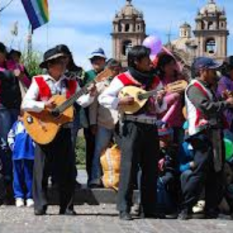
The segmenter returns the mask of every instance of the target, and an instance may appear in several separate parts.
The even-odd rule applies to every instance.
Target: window
[[[122,30],[122,26],[120,22],[118,25],[118,31],[121,32]]]
[[[205,25],[204,21],[201,21],[201,29],[204,30],[205,29]]]
[[[214,38],[210,38],[208,39],[207,39],[205,47],[205,51],[210,54],[214,54],[216,51],[216,43]]]
[[[125,32],[129,32],[130,26],[131,25],[127,24],[125,26]]]
[[[214,23],[212,22],[208,22],[208,30],[213,30],[214,28]]]
[[[132,47],[132,41],[131,40],[127,40],[123,42],[122,54],[126,56],[127,56],[127,55],[129,51]]]

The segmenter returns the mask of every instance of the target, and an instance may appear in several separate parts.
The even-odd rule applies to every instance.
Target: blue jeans
[[[100,157],[103,150],[107,148],[110,142],[114,132],[114,129],[108,129],[101,126],[98,126],[98,129],[96,135],[95,142],[95,146],[94,157],[92,163],[92,168],[91,179],[90,184],[94,184],[97,183],[97,185],[100,181],[101,175],[102,175],[102,171],[100,161]]]
[[[17,119],[19,114],[19,110],[17,109],[12,109],[0,108],[0,159],[2,160],[3,168],[3,174],[5,179],[10,181],[12,176],[12,169],[11,152],[8,146],[7,141],[8,134],[12,126]]]
[[[32,191],[33,171],[33,166],[34,162],[33,160],[29,160],[23,159],[21,160],[14,160],[13,163],[13,184],[14,194],[15,198],[25,198],[27,199],[32,198]],[[24,189],[24,184],[26,187],[26,194],[25,196]]]

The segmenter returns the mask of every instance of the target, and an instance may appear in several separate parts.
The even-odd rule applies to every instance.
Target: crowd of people
[[[114,143],[119,146],[121,156],[117,206],[120,220],[132,220],[131,209],[133,205],[132,197],[134,189],[139,189],[138,214],[141,218],[177,218],[185,220],[191,218],[217,218],[221,211],[233,215],[233,154],[226,156],[226,140],[233,142],[233,56],[228,57],[222,64],[211,58],[205,57],[197,57],[192,65],[194,77],[190,81],[182,72],[182,68],[172,53],[165,51],[158,54],[154,63],[150,58],[150,49],[140,45],[132,47],[128,53],[128,67],[122,67],[120,61],[107,58],[102,48],[97,49],[90,54],[89,59],[93,69],[86,72],[75,64],[71,51],[65,44],[58,45],[45,52],[40,67],[44,73],[30,78],[25,66],[20,63],[21,52],[12,49],[9,52],[4,44],[0,43],[0,196],[1,204],[7,204],[14,198],[16,207],[22,207],[25,203],[29,207],[34,206],[34,215],[45,215],[48,207],[47,195],[48,179],[57,188],[60,198],[60,214],[75,215],[73,200],[75,188],[81,188],[81,184],[77,182],[78,173],[75,161],[75,148],[78,131],[83,128],[86,145],[86,157],[87,185],[90,189],[103,187],[102,177],[103,173],[100,158],[104,151]],[[25,112],[29,112],[41,114],[45,111],[53,111],[55,105],[53,95],[64,95],[68,99],[88,86],[88,91],[79,97],[73,105],[74,111],[73,121],[63,125],[52,142],[43,145],[33,141],[25,128],[23,118]],[[121,96],[121,91],[128,86],[133,86],[149,92],[154,90],[154,95],[150,96],[143,107],[135,113],[129,115],[122,109],[135,105],[138,100],[129,94]],[[167,91],[167,86],[183,79],[189,83],[186,88],[171,92]],[[111,70],[111,75],[98,82],[93,81],[106,69]],[[224,208],[219,204],[224,202]]]

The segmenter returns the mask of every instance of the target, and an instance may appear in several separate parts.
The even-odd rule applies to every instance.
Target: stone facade
[[[112,43],[113,48],[112,49],[114,58],[121,61],[123,66],[126,67],[127,65],[127,54],[129,49],[133,46],[142,44],[142,43],[146,36],[145,31],[146,31],[146,27],[145,22],[143,18],[143,14],[135,8],[134,7],[131,0],[127,0],[125,6],[116,14],[114,19],[113,22]]]

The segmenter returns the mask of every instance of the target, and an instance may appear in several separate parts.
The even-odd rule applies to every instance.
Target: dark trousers
[[[36,145],[35,151],[35,155],[33,179],[33,196],[35,205],[35,209],[40,210],[44,208],[47,204],[46,191],[47,191],[48,177],[51,173],[55,180],[58,185],[60,200],[60,210],[62,211],[73,208],[73,198],[75,183],[74,158],[71,139],[71,133],[70,129],[61,129],[57,136],[50,144],[46,145]]]
[[[94,156],[95,144],[95,135],[91,132],[90,127],[88,128],[84,128],[84,133],[86,144],[86,168],[88,179],[88,184],[90,180],[91,179],[92,169],[92,165]]]
[[[212,145],[207,136],[203,134],[200,134],[194,138],[196,139],[192,139],[191,143],[194,149],[194,161],[196,165],[195,169],[187,176],[185,180],[183,179],[182,185],[182,189],[184,201],[183,204],[183,208],[191,208],[198,201],[201,194],[204,189],[205,189],[206,210],[211,209],[215,209],[220,202],[223,195],[223,176],[222,171],[218,172],[215,172],[213,162],[213,152]]]
[[[153,213],[156,211],[157,179],[157,160],[159,151],[159,147],[157,130],[156,126],[152,125],[125,121],[120,132],[120,140],[121,158],[120,177],[120,181],[118,195],[117,209],[120,211],[130,211],[130,207],[132,206],[132,199],[134,184],[133,180],[138,169],[138,164],[140,165],[142,174],[141,177],[140,187],[141,191],[141,199],[142,211],[147,214]]]
[[[0,157],[2,161],[3,167],[3,174],[5,181],[11,185],[12,177],[12,167],[11,152],[9,148],[8,149],[7,138],[8,134],[12,126],[17,119],[19,114],[19,110],[17,109],[11,109],[3,108],[1,105],[0,108]]]
[[[32,190],[33,172],[33,168],[34,160],[20,159],[22,160],[14,160],[13,163],[13,181],[14,197],[17,198],[25,198],[27,199],[32,198]],[[24,188],[26,185],[26,194]]]

